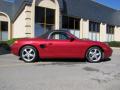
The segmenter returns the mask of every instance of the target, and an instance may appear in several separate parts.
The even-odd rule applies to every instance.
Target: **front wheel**
[[[102,51],[99,47],[92,47],[89,49],[88,50],[86,54],[86,58],[88,61],[88,62],[92,63],[96,63],[101,61],[103,52]]]
[[[29,63],[34,62],[37,58],[37,51],[34,47],[30,46],[26,46],[22,48],[20,52],[20,58],[26,62]]]

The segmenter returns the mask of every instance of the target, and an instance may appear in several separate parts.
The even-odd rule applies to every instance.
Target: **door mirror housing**
[[[71,37],[70,40],[71,42],[75,40],[75,38]]]

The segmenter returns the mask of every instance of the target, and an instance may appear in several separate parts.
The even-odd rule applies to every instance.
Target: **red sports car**
[[[54,31],[49,31],[45,33],[39,37],[33,38],[26,38],[20,39],[14,42],[14,43],[11,47],[11,49],[12,53],[18,56],[26,62],[28,62],[28,63],[36,61],[39,58],[43,59],[48,58],[76,58],[85,59],[92,63],[100,62],[102,60],[108,58],[112,55],[112,50],[107,44],[100,42],[88,40],[85,40],[79,39],[67,31],[61,30],[52,30]]]

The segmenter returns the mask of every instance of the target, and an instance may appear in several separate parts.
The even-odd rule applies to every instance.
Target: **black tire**
[[[98,47],[93,47],[89,48],[86,54],[86,58],[88,62],[92,63],[96,63],[100,62],[103,57],[103,53],[101,49]]]
[[[36,49],[32,46],[24,46],[20,51],[20,57],[24,62],[29,63],[35,62],[38,58],[38,53]]]

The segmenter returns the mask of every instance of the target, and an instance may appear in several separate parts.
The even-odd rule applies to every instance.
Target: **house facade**
[[[61,29],[62,30],[67,30],[69,31],[77,37],[81,39],[85,38],[97,41],[107,42],[112,41],[120,41],[120,36],[119,38],[120,32],[120,11],[110,8],[98,3],[93,0],[17,0],[13,3],[7,2],[3,0],[0,0],[0,40],[6,40],[14,38],[33,37],[39,36],[43,33],[48,30],[53,30],[51,29],[57,30]]]

